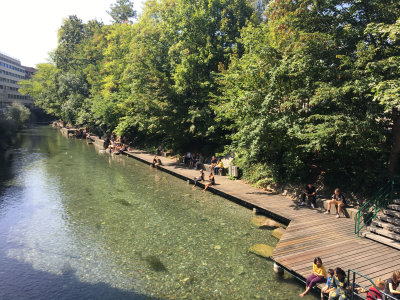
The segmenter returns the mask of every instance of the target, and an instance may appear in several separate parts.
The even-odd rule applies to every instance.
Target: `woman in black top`
[[[397,299],[400,299],[400,291],[397,291],[397,288],[400,282],[400,272],[396,270],[396,271],[393,272],[392,277],[387,280],[386,288],[385,289],[385,293],[390,295]]]
[[[209,186],[214,185],[215,185],[215,180],[214,176],[212,172],[210,172],[209,177],[209,182],[206,184],[205,185],[204,191],[206,191]]]

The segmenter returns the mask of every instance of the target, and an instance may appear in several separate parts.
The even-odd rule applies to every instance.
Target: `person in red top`
[[[374,286],[371,287],[368,291],[366,298],[368,300],[379,300],[383,299],[381,291],[385,289],[385,281],[384,281],[379,278],[375,282],[376,287]],[[378,289],[376,288],[377,286],[378,288]]]

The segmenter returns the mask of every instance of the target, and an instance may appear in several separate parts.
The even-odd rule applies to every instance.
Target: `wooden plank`
[[[352,261],[355,261],[365,259],[365,257],[369,257],[370,253],[366,251],[359,252],[365,249],[364,245],[360,245],[357,247],[347,244],[340,248],[343,252],[347,251],[345,256],[341,254],[330,255],[330,252],[318,252],[325,266],[332,263],[332,262],[343,261],[343,257],[350,257]],[[298,259],[298,255],[294,261],[293,257],[292,260],[281,260],[280,262],[285,264],[289,264],[296,268],[301,266],[303,260]],[[374,248],[369,250],[373,253],[378,253],[373,249],[379,249],[379,244]],[[313,261],[313,257],[308,256],[310,259],[310,261]],[[331,247],[329,251],[332,251]],[[380,254],[376,254],[379,256]],[[348,251],[346,250],[351,249]]]
[[[368,270],[374,267],[379,264],[385,263],[390,260],[393,265],[393,259],[400,258],[398,254],[390,254],[382,255],[381,253],[373,252],[366,256],[354,259],[351,256],[335,260],[324,262],[326,268],[329,264],[336,263],[332,268],[339,267],[346,269],[350,268],[358,271],[364,274],[361,270]],[[295,269],[300,271],[303,269],[298,267]]]

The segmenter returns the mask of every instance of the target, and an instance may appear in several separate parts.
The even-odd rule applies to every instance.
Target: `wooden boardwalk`
[[[324,215],[322,211],[318,209],[313,210],[308,208],[298,206],[296,202],[285,196],[275,195],[253,187],[239,180],[232,181],[225,176],[215,176],[217,185],[210,187],[211,191],[238,202],[250,208],[256,208],[288,225],[286,231],[278,243],[273,253],[273,260],[290,272],[304,279],[311,274],[313,258],[317,256],[321,257],[326,268],[340,267],[346,271],[349,267],[369,277],[374,280],[378,278],[388,279],[394,270],[400,270],[400,251],[394,249],[370,240],[357,237],[354,233],[354,220],[345,218],[336,219],[334,215]],[[168,158],[161,157],[163,165],[161,169],[183,179],[192,179],[198,175],[199,171],[187,168]],[[152,162],[153,156],[143,151],[136,150],[124,153],[127,155],[147,163]],[[370,286],[368,282],[361,278],[356,278],[358,284]],[[205,178],[209,175],[206,171]]]

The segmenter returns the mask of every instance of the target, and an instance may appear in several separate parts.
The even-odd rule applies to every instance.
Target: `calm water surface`
[[[0,159],[0,299],[247,299],[296,299],[303,288],[294,278],[286,274],[282,279],[273,273],[273,262],[256,256],[248,252],[248,248],[257,243],[264,243],[274,246],[277,242],[269,230],[259,230],[251,224],[251,211],[210,193],[204,193],[199,189],[194,190],[183,181],[127,157],[111,157],[99,154],[93,146],[79,140],[65,138],[55,129],[47,127],[39,127],[21,132],[12,156]]]

